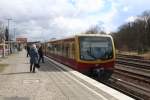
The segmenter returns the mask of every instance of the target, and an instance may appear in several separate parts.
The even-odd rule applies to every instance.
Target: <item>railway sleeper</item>
[[[150,65],[146,64],[132,63],[134,62],[121,61],[120,60],[116,62],[119,64],[121,64],[131,66],[142,68],[150,70],[148,69],[150,69]]]

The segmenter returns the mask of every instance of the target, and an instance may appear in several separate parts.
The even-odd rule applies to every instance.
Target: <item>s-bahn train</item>
[[[102,80],[106,80],[110,77],[113,72],[115,61],[115,49],[113,40],[111,36],[110,35],[87,34],[83,35],[78,35],[67,38],[57,40],[53,40],[45,43],[45,55],[55,60],[72,68],[82,73],[90,75],[92,74],[96,75]]]

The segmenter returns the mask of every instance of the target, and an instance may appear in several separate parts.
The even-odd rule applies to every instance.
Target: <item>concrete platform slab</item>
[[[96,85],[100,83],[98,83],[93,80],[92,79],[92,83],[87,82],[89,81],[83,81],[85,80],[89,80],[91,79],[77,72],[70,69],[68,70],[64,70],[60,68],[50,60],[49,59],[45,59],[45,64],[41,63],[41,68],[35,73],[30,73],[29,70],[29,58],[26,58],[26,53],[27,52],[23,51],[22,52],[10,56],[6,59],[2,60],[0,63],[7,63],[8,65],[3,72],[0,73],[0,100],[118,100],[119,98],[115,96],[118,95],[117,92],[111,93],[108,92],[114,92],[112,91],[107,92],[96,87]],[[119,100],[133,100],[133,99],[120,93],[121,94],[119,95],[123,97]],[[108,89],[108,87],[106,88],[105,86],[101,85],[102,88]],[[78,75],[73,74],[73,73],[77,73]]]

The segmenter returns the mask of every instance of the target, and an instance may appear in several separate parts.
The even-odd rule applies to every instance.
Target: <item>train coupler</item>
[[[92,70],[92,74],[97,77],[101,77],[104,73],[104,68],[96,68]]]

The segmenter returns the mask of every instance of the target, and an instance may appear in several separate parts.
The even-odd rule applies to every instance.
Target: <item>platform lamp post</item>
[[[3,40],[3,58],[5,58],[5,50],[6,52],[5,47],[5,39],[1,39]]]
[[[8,18],[6,19],[8,22],[8,44],[9,48],[8,46],[10,53],[9,51],[10,55],[12,53],[11,50],[11,40],[9,32],[10,33],[9,27],[10,21],[11,19],[12,21],[12,18]]]
[[[13,40],[12,38],[13,42],[13,46],[12,44],[13,53],[14,52],[18,51],[16,49],[16,22],[17,21],[13,20]]]
[[[5,29],[3,24],[3,31],[2,32],[3,36],[2,40],[3,44],[3,59],[5,56],[5,51],[6,53],[5,46],[5,38],[6,40],[5,33]]]
[[[14,28],[14,41],[16,41],[16,28]]]
[[[14,37],[13,35],[14,41],[16,41],[16,21],[12,21],[14,22],[14,29],[13,27],[14,35],[13,33]]]

